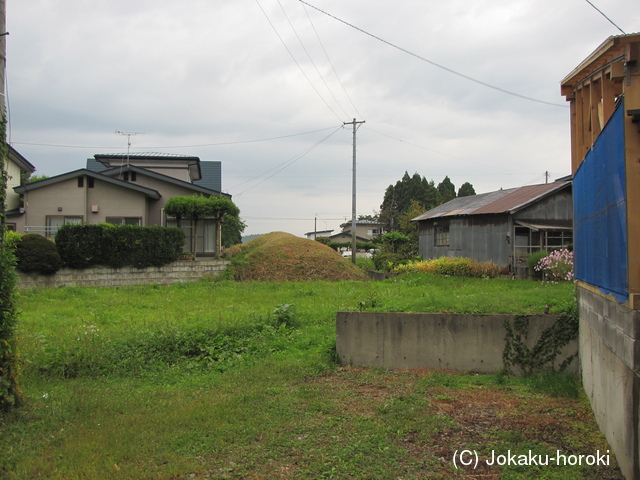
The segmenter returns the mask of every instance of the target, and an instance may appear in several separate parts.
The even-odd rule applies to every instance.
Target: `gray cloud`
[[[609,36],[620,32],[584,1],[516,1],[508,0],[387,2],[322,0],[310,3],[374,35],[436,63],[483,82],[560,106],[532,102],[471,82],[368,36],[295,0],[211,1],[122,0],[66,1],[43,0],[8,3],[8,74],[11,142],[44,174],[51,175],[82,167],[92,154],[126,150],[126,139],[113,133],[117,130],[145,133],[133,138],[133,151],[161,151],[190,154],[223,162],[223,188],[233,195],[249,225],[247,234],[283,230],[299,235],[312,229],[318,214],[333,229],[351,212],[351,130],[344,128],[315,148],[304,153],[332,130],[297,136],[290,135],[341,126],[355,117],[366,122],[358,131],[358,210],[365,215],[380,207],[385,188],[409,171],[439,182],[447,174],[457,186],[469,180],[479,192],[544,181],[545,170],[557,177],[569,173],[569,114],[559,90],[559,81]],[[629,33],[639,28],[640,12],[627,0],[613,0],[599,6]],[[262,142],[251,140],[286,137]]]

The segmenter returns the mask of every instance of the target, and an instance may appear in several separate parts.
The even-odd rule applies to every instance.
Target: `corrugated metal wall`
[[[619,301],[624,302],[628,295],[627,222],[624,135],[624,105],[622,101],[574,176],[574,229],[575,275],[577,279],[598,287],[608,293],[614,294]]]
[[[502,267],[506,267],[509,263],[511,248],[507,240],[507,236],[510,232],[511,228],[507,215],[479,215],[481,216],[452,217],[448,219],[435,219],[441,224],[448,223],[450,235],[449,245],[443,246],[435,246],[433,220],[420,222],[419,253],[423,258],[428,259],[438,258],[443,256],[454,257],[469,257],[481,262],[492,261]]]

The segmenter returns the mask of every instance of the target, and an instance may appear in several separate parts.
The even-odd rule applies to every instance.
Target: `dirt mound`
[[[262,236],[241,246],[239,253],[233,252],[237,259],[234,263],[234,277],[238,280],[279,281],[300,281],[323,280],[333,281],[350,280],[366,280],[367,277],[363,270],[356,266],[329,247],[313,240],[304,239],[284,232],[274,232]]]

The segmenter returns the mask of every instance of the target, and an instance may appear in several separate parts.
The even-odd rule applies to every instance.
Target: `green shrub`
[[[71,268],[79,269],[103,263],[104,248],[105,246],[102,238],[104,229],[104,225],[65,225],[59,229],[56,235],[56,244],[61,258],[65,265]]]
[[[388,272],[393,270],[397,266],[407,262],[407,260],[403,254],[398,253],[394,253],[383,251],[378,251],[373,254],[372,259],[375,266],[376,270],[384,272]]]
[[[526,260],[527,265],[530,276],[535,279],[541,279],[543,274],[541,271],[537,271],[535,268],[538,264],[541,259],[546,257],[550,254],[545,250],[540,250],[542,251],[535,252],[529,255]]]
[[[98,224],[96,225],[66,225],[59,230],[56,239],[61,258],[65,264],[71,268],[84,268],[95,265],[102,265],[114,268],[129,266],[140,268],[165,265],[179,259],[184,245],[185,237],[184,232],[177,228],[167,228],[155,226],[145,227],[124,225]]]
[[[18,371],[18,357],[15,347],[14,334],[17,317],[16,302],[14,293],[16,280],[15,268],[15,258],[7,244],[8,241],[5,236],[5,248],[0,248],[0,412],[7,411],[12,407],[20,404],[21,393],[17,383]]]
[[[54,243],[43,236],[38,234],[24,234],[16,247],[15,255],[17,259],[17,268],[21,271],[27,273],[33,273],[52,274],[59,270],[63,265],[59,254]]]
[[[10,252],[14,253],[22,237],[20,233],[13,231],[5,231],[5,248]]]
[[[439,257],[441,258],[425,261],[410,262],[404,265],[398,265],[392,270],[397,273],[418,272],[430,274],[437,274],[451,276],[476,277],[476,278],[489,277],[493,278],[499,275],[500,269],[492,262],[478,262],[469,258],[461,257]]]

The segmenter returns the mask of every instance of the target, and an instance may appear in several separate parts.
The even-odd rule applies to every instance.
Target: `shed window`
[[[449,225],[435,226],[434,246],[449,246],[450,240]]]

